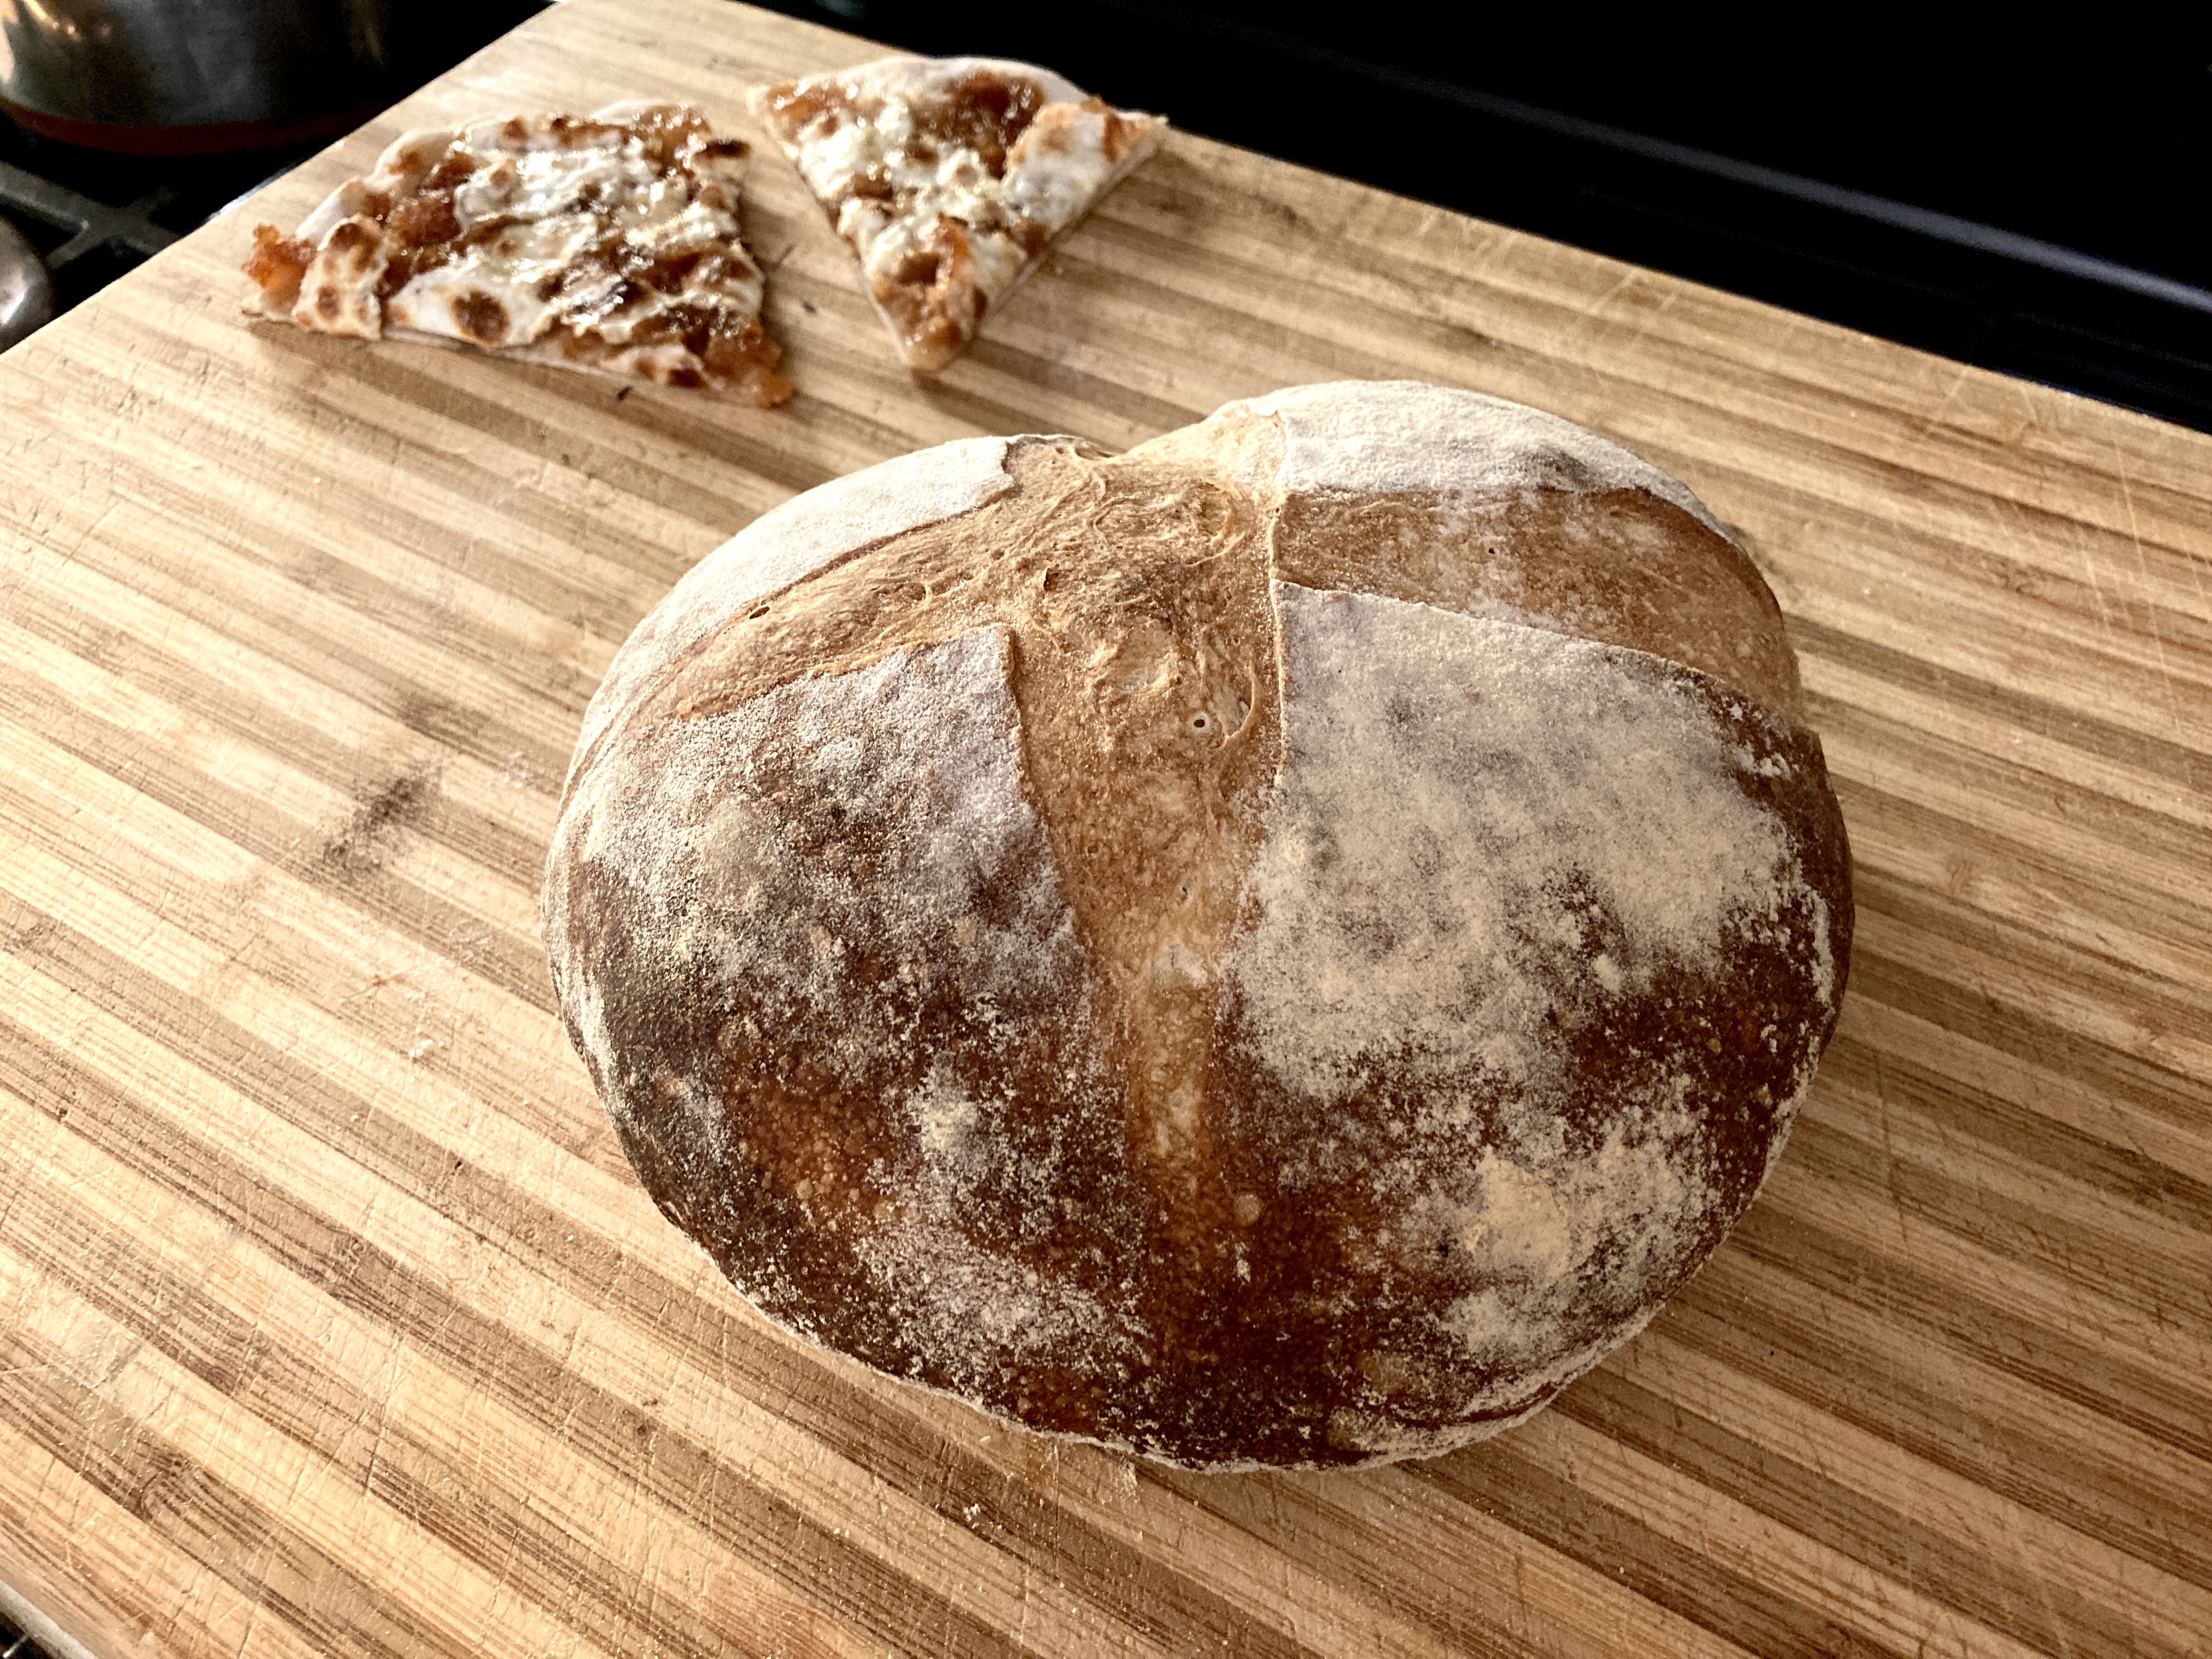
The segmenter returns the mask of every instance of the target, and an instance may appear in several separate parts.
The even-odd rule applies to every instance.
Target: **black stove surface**
[[[16,226],[47,264],[55,287],[57,311],[68,309],[211,216],[232,201],[312,153],[316,144],[223,157],[168,159],[116,155],[47,141],[0,117],[0,212]]]
[[[922,52],[1004,55],[1049,64],[1118,104],[1163,112],[1182,127],[1943,355],[2212,431],[2212,238],[2204,234],[2201,185],[2212,150],[2212,19],[2107,5],[2091,27],[1992,28],[1942,35],[1930,16],[1808,13],[1789,22],[1659,9],[1638,18],[1555,7],[1451,10],[1391,0],[1313,10],[1252,0],[972,0],[955,9],[915,0],[764,0],[780,9]]]
[[[2133,27],[2124,13],[2094,33],[1945,40],[1900,29],[1800,40],[1559,15],[1438,25],[1435,10],[1397,3],[1302,15],[1255,1],[975,0],[955,9],[910,0],[769,0],[776,8],[926,52],[981,52],[1050,64],[1120,104],[1158,110],[1192,130],[1979,365],[2212,430],[2212,250],[2193,186],[2212,149],[2212,26]],[[66,308],[314,148],[190,161],[107,156],[37,139],[0,119],[0,208],[53,264],[58,307]],[[488,0],[506,23],[535,0]]]

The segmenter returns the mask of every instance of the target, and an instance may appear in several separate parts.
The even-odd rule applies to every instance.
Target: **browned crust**
[[[314,256],[314,250],[301,239],[285,236],[273,226],[263,224],[253,228],[253,250],[242,270],[261,294],[264,310],[288,310],[297,302],[302,279]]]
[[[1231,944],[1284,743],[1271,580],[1375,592],[1472,612],[1573,609],[1620,660],[1698,700],[1745,755],[1739,787],[1778,823],[1826,920],[1802,908],[1778,922],[1787,939],[1736,937],[1711,971],[1664,973],[1626,999],[1598,999],[1579,974],[1549,989],[1576,1107],[1559,1124],[1568,1145],[1601,1142],[1613,1103],[1663,1066],[1680,1076],[1708,1196],[1682,1248],[1654,1273],[1601,1274],[1563,1341],[1618,1340],[1701,1263],[1754,1193],[1839,1001],[1851,920],[1848,844],[1813,735],[1794,723],[1796,673],[1772,601],[1738,552],[1679,509],[1637,492],[1536,492],[1466,534],[1418,505],[1268,501],[1265,431],[1185,434],[1115,460],[1041,443],[1016,458],[1012,494],[964,517],[897,537],[734,617],[640,703],[620,742],[642,760],[690,726],[1002,628],[1028,799],[1074,927],[1071,957],[1039,980],[1034,1006],[982,1012],[945,986],[915,993],[848,914],[799,908],[744,926],[842,931],[866,993],[849,1017],[917,1030],[906,1059],[855,1070],[827,1059],[830,1032],[790,1025],[776,984],[702,982],[696,961],[638,928],[647,902],[585,860],[569,864],[556,961],[605,988],[605,1036],[638,1071],[600,1079],[647,1190],[770,1317],[892,1374],[944,1389],[1010,1419],[1195,1465],[1352,1463],[1468,1437],[1541,1403],[1555,1384],[1488,1373],[1433,1328],[1435,1311],[1492,1281],[1448,1230],[1418,1240],[1419,1196],[1377,1172],[1468,1159],[1492,1132],[1431,1146],[1410,1128],[1389,1060],[1324,1114],[1259,1063],[1244,1011],[1218,975],[1161,976],[1164,940],[1217,966]],[[915,1129],[895,1111],[935,1055],[989,1057],[963,1085],[992,1097],[997,1160],[967,1195],[965,1243],[1110,1316],[1114,1334],[1039,1357],[977,1332],[949,1335],[886,1297],[869,1255],[917,1202]],[[769,736],[747,755],[743,786],[840,878],[895,884],[913,823],[823,806],[810,759]],[[1291,1184],[1284,1171],[1322,1142],[1346,1147],[1337,1176]],[[672,1103],[690,1091],[716,1103],[710,1121]],[[1488,1085],[1472,1074],[1453,1085],[1478,1103]]]
[[[1513,621],[1663,656],[1741,690],[1771,711],[1802,720],[1799,672],[1778,602],[1742,549],[1675,505],[1640,489],[1583,492],[1554,489],[1471,499],[1328,493],[1295,495],[1282,502],[1270,532],[1276,573],[1310,587],[1377,593]],[[1238,478],[1242,489],[1265,497],[1283,452],[1275,421],[1244,411],[1225,411],[1211,421],[1154,439],[1131,455],[1219,471]]]

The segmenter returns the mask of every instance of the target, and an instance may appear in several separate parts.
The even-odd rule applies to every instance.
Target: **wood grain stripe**
[[[1870,1498],[1608,1372],[1563,1402],[1563,1416],[1716,1492],[1728,1492],[1746,1505],[1850,1560],[1864,1564],[1941,1606],[1953,1607],[2033,1650],[2056,1635],[2063,1650],[2077,1644],[2096,1651],[2135,1649],[2147,1656],[2184,1656],[2190,1649],[2180,1641],[2151,1639],[2130,1620],[2087,1596],[1965,1545],[1949,1533]]]
[[[2001,1003],[1979,982],[1963,983],[1913,959],[1859,948],[1855,939],[1851,991],[1889,1008],[1914,1014],[2014,1060],[2035,1065],[2161,1118],[2182,1133],[2212,1129],[2212,1119],[2202,1108],[2202,1085],[2186,1070],[2111,1046]]]
[[[304,1212],[278,1233],[254,1236],[321,1291],[366,1316],[391,1293],[406,1305],[404,1319],[384,1316],[423,1351],[445,1358],[477,1353],[497,1366],[502,1380],[495,1397],[574,1443],[590,1443],[612,1467],[641,1440],[651,1441],[656,1465],[641,1484],[665,1501],[680,1493],[716,1492],[713,1523],[725,1531],[745,1519],[764,1534],[796,1526],[804,1535],[817,1530],[776,1499],[760,1493],[750,1515],[732,1498],[744,1475],[658,1420],[619,1406],[357,1234]],[[573,1225],[487,1172],[461,1165],[368,1104],[300,1070],[241,1031],[216,1030],[178,1050],[197,1064],[226,1064],[286,1119],[359,1157],[367,1148],[380,1173],[403,1188],[470,1217],[501,1217],[500,1234],[478,1237],[491,1249],[531,1249],[555,1229],[563,1230],[571,1286],[651,1326],[655,1311],[687,1300],[684,1286],[665,1281],[614,1246],[567,1231]],[[0,917],[0,939],[11,941],[10,953],[81,994],[117,998],[139,1029],[161,1030],[174,1016],[173,994],[20,903]],[[246,1167],[171,1133],[154,1165],[124,1160],[204,1203],[253,1184]],[[1057,1550],[1067,1547],[1066,1522],[1000,1498],[988,1510],[972,1500],[957,1508],[962,1524],[1002,1548],[1034,1549],[1043,1522]],[[1212,1619],[1199,1617],[1210,1599],[1185,1585],[1176,1589],[1176,1631],[1217,1623],[1235,1632],[1241,1651],[1294,1653],[1213,1602]],[[731,1333],[679,1326],[653,1333],[702,1366],[718,1369]],[[1120,1551],[1101,1538],[1091,1551],[1112,1600],[1126,1601],[1135,1581],[1110,1571]],[[907,1473],[941,1482],[953,1449],[942,1444],[909,1451]],[[120,1134],[128,1103],[110,1100],[77,1068],[69,1071],[71,1086],[114,1115],[104,1128]],[[813,1588],[867,1577],[848,1563],[820,1566]],[[883,1461],[879,1420],[857,1445]],[[42,1069],[63,1072],[64,1057],[48,1048]],[[1127,1611],[1157,1624],[1159,1612],[1133,1602]],[[815,1554],[839,1556],[825,1537],[812,1536]],[[216,1210],[234,1226],[244,1218],[232,1203]],[[27,1031],[11,1034],[27,1053],[40,1045]],[[0,1079],[30,1099],[29,1078]],[[91,1134],[82,1103],[69,1121]],[[103,1135],[102,1148],[120,1158],[125,1150]]]
[[[258,797],[176,762],[40,687],[0,672],[0,714],[33,728],[46,727],[54,746],[94,766],[110,766],[150,798],[266,861],[354,904],[439,955],[456,958],[504,991],[549,1012],[554,1005],[541,947],[534,939],[489,924],[434,889],[388,868],[400,830],[409,827],[428,789],[417,773],[402,770],[323,825],[270,809]]]
[[[2129,1638],[2189,1650],[2212,1620],[2212,1597],[1939,1467],[1881,1437],[1840,1425],[1817,1408],[1671,1340],[1662,1316],[1653,1341],[1641,1346],[1613,1373],[1680,1411],[1723,1426],[1791,1471],[1802,1469],[1850,1495],[1808,1488],[1823,1505],[1833,1499],[1845,1518],[1863,1514],[1875,1526],[1887,1522],[1858,1505],[1863,1500],[1899,1518],[1916,1562],[1921,1547],[1914,1527],[1942,1533],[1949,1559],[1978,1558],[2029,1589],[2006,1616],[2021,1626],[2063,1605],[2077,1607],[2084,1629],[2092,1618],[2131,1632]],[[1873,1538],[1849,1547],[1859,1558],[1878,1566],[1893,1545]],[[1741,1501],[1761,1510],[1774,1498],[1754,1480],[1741,1489]],[[1904,1582],[1924,1582],[1917,1565]],[[1808,1526],[1834,1525],[1808,1517]]]
[[[1486,1446],[1470,1455],[1421,1471],[1421,1476],[1460,1501],[1474,1505],[1578,1560],[1606,1564],[1643,1597],[1707,1627],[1725,1633],[1755,1652],[1800,1659],[1899,1659],[1899,1650],[1806,1607],[1783,1592],[1714,1559],[1711,1554],[1678,1543],[1539,1466],[1508,1445]]]
[[[1171,1497],[1182,1512],[1217,1518],[1240,1537],[1330,1577],[1440,1634],[1453,1652],[1611,1656],[1632,1645],[1645,1655],[1711,1659],[1742,1653],[1738,1644],[1638,1595],[1611,1566],[1588,1564],[1401,1470],[1356,1483],[1329,1476],[1283,1475],[1226,1484],[1171,1471],[1146,1470],[1139,1489]],[[1436,1575],[1423,1566],[1432,1556],[1453,1561],[1453,1572]]]
[[[264,696],[118,629],[87,628],[83,613],[37,598],[12,607],[6,629],[12,682],[33,696],[44,690],[67,694],[70,687],[50,678],[35,689],[28,684],[46,665],[33,660],[34,644],[53,647],[38,656],[72,656],[105,681],[135,690],[145,703],[179,726],[221,733],[236,744],[252,747],[291,771],[313,779],[351,805],[402,779],[419,778],[425,786],[404,802],[406,811],[392,827],[448,848],[497,878],[505,890],[531,890],[543,870],[544,839],[459,800],[443,787],[445,769],[434,750],[420,758],[393,752],[389,744],[364,748],[332,740],[329,733],[271,707]],[[42,730],[55,730],[58,714],[52,697],[44,701]]]
[[[314,1651],[293,1626],[265,1612],[257,1582],[240,1589],[168,1543],[156,1528],[125,1510],[12,1425],[13,1407],[0,1410],[0,1464],[18,1477],[0,1514],[0,1537],[6,1540],[11,1584],[65,1630],[91,1630],[131,1640],[188,1644],[210,1652],[256,1656],[254,1659],[304,1659]]]
[[[1793,617],[1790,630],[1799,650],[1811,656],[1832,658],[1895,686],[1990,714],[2023,731],[2153,775],[2199,798],[2212,794],[2212,757],[2203,747],[2165,739],[2015,687],[2003,681],[1973,677],[1910,653]]]
[[[1717,1264],[1713,1284],[1671,1310],[1670,1334],[1695,1348],[1799,1397],[1856,1428],[1891,1440],[1917,1456],[2202,1588],[2208,1581],[2208,1557],[2202,1545],[2204,1473],[2137,1447],[2112,1445],[2128,1432],[2076,1413],[2069,1418],[2045,1404],[2022,1421],[2015,1414],[2029,1391],[1994,1367],[1949,1352],[1925,1380],[1907,1383],[1895,1371],[1897,1340],[1871,1310],[1835,1296],[1809,1296],[1804,1279],[1769,1266],[1746,1249]],[[1888,1365],[1875,1370],[1854,1352],[1854,1344]],[[1754,1333],[1736,1325],[1751,1316],[1770,1323]],[[2008,1408],[2006,1423],[1992,1422],[1994,1411]]]
[[[458,1382],[443,1386],[397,1339],[378,1340],[378,1328],[350,1326],[346,1311],[290,1279],[296,1314],[276,1310],[289,1276],[273,1256],[244,1267],[239,1255],[254,1247],[218,1226],[170,1215],[171,1232],[198,1233],[200,1247],[222,1261],[228,1303],[189,1277],[191,1263],[155,1261],[119,1238],[112,1222],[65,1201],[52,1201],[36,1215],[54,1243],[50,1254],[27,1265],[116,1322],[149,1330],[155,1347],[277,1431],[319,1455],[362,1492],[596,1641],[620,1638],[633,1627],[669,1654],[861,1653],[856,1640],[829,1639],[802,1602],[763,1578],[751,1583],[743,1603],[722,1598],[726,1626],[701,1618],[696,1595],[714,1547],[710,1534],[698,1534],[696,1554],[671,1547],[692,1530],[668,1511],[650,1517],[665,1569],[674,1568],[678,1588],[639,1583],[636,1559],[617,1559],[591,1547],[588,1528],[607,1520],[586,1506],[607,1500],[611,1487],[585,1495],[585,1507],[546,1487],[543,1458],[551,1447],[512,1415],[478,1409],[474,1431],[454,1432],[466,1409],[439,1421],[441,1445],[414,1426],[467,1394]],[[343,1342],[366,1336],[362,1381],[331,1371],[328,1347],[339,1330]],[[57,1164],[88,1175],[104,1161],[60,1146],[49,1153]],[[164,1191],[148,1187],[146,1201],[161,1204]]]
[[[298,1630],[312,1648],[365,1656],[460,1655],[471,1651],[465,1643],[398,1607],[389,1595],[374,1595],[347,1567],[228,1483],[69,1376],[73,1356],[17,1327],[0,1334],[0,1363],[14,1375],[5,1412],[9,1425],[36,1447],[63,1462],[100,1494],[150,1528],[156,1537],[234,1589],[250,1587],[255,1603]],[[246,1560],[227,1545],[231,1537],[252,1537],[260,1547]]]

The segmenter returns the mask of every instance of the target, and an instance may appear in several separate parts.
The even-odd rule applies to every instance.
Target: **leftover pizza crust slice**
[[[866,289],[909,369],[933,373],[951,361],[975,336],[989,307],[1004,301],[1057,239],[1156,147],[1167,125],[1160,117],[1114,109],[1046,69],[1000,59],[897,57],[753,90],[753,112],[781,144],[859,262]]]
[[[343,184],[289,236],[260,225],[245,270],[255,286],[246,311],[338,336],[428,340],[670,385],[738,391],[765,407],[787,399],[793,387],[774,369],[781,354],[759,320],[764,276],[742,240],[737,208],[750,146],[715,137],[700,112],[681,105],[638,101],[613,105],[591,116],[521,116],[407,133],[386,149],[372,173]]]

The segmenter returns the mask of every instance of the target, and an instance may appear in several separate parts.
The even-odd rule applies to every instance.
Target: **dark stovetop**
[[[1181,126],[2002,372],[2062,386],[2212,432],[2212,253],[2197,187],[2212,153],[2212,24],[2138,26],[2108,8],[2094,33],[1951,40],[1872,25],[1779,38],[1553,12],[1440,24],[1434,9],[1383,1],[1306,17],[1259,1],[975,0],[954,9],[910,0],[767,0],[777,8],[926,52],[979,52],[1046,62],[1120,104],[1163,111]],[[210,161],[153,163],[96,155],[33,140],[0,119],[0,207],[52,260],[64,308],[308,151],[303,149]],[[84,200],[26,202],[27,171]],[[469,0],[500,26],[534,0]]]
[[[53,280],[57,310],[66,310],[249,191],[321,148],[320,142],[214,158],[169,159],[112,155],[43,139],[0,116],[0,214],[15,225],[45,259]],[[547,0],[438,0],[436,28],[408,28],[392,44],[389,60],[366,82],[331,89],[333,104],[395,100],[536,12]]]
[[[1164,112],[1182,127],[1942,354],[2212,430],[2212,238],[2205,235],[2201,182],[2212,153],[2212,18],[2184,27],[2106,7],[2094,28],[1942,37],[1923,22],[1808,14],[1784,32],[1741,21],[1687,22],[1664,8],[1639,21],[1537,7],[1449,15],[1390,0],[1310,13],[1256,1],[972,0],[956,9],[906,0],[766,0],[779,9],[925,52],[979,52],[1046,62],[1117,103]]]
[[[0,211],[20,229],[50,267],[58,311],[73,306],[272,175],[285,170],[318,147],[312,145],[232,157],[169,160],[112,155],[43,140],[0,117]]]

